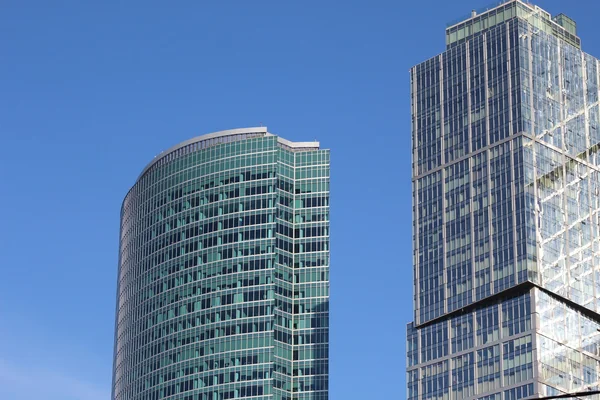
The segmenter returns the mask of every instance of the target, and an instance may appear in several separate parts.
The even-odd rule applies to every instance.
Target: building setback
[[[413,153],[414,239],[414,320],[407,328],[407,399],[454,399],[509,400],[597,389],[600,383],[600,159],[599,61],[581,51],[574,21],[562,14],[554,17],[537,6],[513,0],[483,12],[473,12],[470,17],[446,29],[446,52],[411,68]]]
[[[144,170],[122,204],[112,399],[117,400],[218,400],[248,398],[259,400],[328,400],[329,252],[329,151],[320,149],[318,142],[291,142],[267,132],[265,127],[224,131],[202,136],[184,142],[158,155]]]

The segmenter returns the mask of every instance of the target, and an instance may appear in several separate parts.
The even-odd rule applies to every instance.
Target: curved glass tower
[[[184,142],[160,154],[144,169],[122,204],[112,397],[115,400],[145,399],[218,400],[242,398],[304,400],[328,399],[329,220],[329,151],[320,149],[318,142],[291,142],[267,132],[265,127],[224,131],[202,136]]]

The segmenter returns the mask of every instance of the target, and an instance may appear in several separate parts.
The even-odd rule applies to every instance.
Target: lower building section
[[[538,289],[536,293],[536,332],[537,348],[539,393],[543,395],[550,395],[600,389],[600,323],[597,315],[589,313],[582,313],[551,295]]]
[[[536,287],[522,285],[521,290],[432,323],[418,328],[411,323],[407,328],[407,379],[408,387],[407,400],[439,399],[516,400],[541,395],[550,395],[600,389],[600,324],[596,315],[583,308],[567,304],[559,298]]]

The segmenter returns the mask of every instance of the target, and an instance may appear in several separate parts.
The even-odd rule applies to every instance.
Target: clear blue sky
[[[265,124],[273,132],[291,140],[317,140],[332,150],[331,399],[401,399],[405,397],[405,324],[412,319],[410,122],[409,67],[443,51],[445,23],[491,3],[487,0],[377,1],[54,1],[3,0],[0,4],[0,179],[0,398],[10,400],[41,398],[48,400],[105,400],[110,396],[120,202],[144,166],[155,154],[183,140],[212,131]],[[599,3],[595,1],[540,0],[536,3],[554,14],[564,12],[577,20],[585,51],[600,57]]]

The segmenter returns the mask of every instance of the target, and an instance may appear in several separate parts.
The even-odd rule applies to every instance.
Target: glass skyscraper
[[[319,142],[292,142],[276,136],[261,127],[218,132],[188,140],[158,155],[144,170],[122,204],[112,399],[117,400],[218,400],[251,398],[255,400],[328,400],[329,252],[329,151],[319,148]]]
[[[407,326],[407,399],[455,399],[510,400],[598,389],[600,384],[600,151],[599,60],[582,52],[574,21],[562,14],[553,17],[538,6],[515,0],[472,14],[446,29],[446,51],[411,68],[413,163],[414,321]]]

